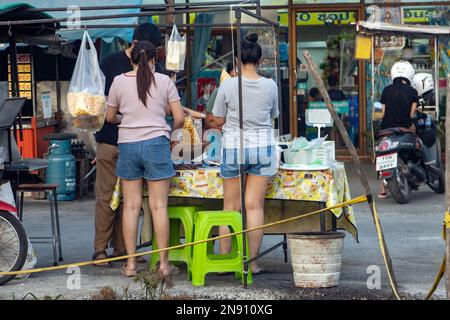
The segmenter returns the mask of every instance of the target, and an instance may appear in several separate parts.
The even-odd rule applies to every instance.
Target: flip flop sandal
[[[378,193],[377,197],[380,199],[384,199],[388,198],[388,194],[386,192],[384,193]]]
[[[107,259],[108,257],[106,251],[100,251],[93,254],[92,259],[93,261],[98,260]],[[109,262],[103,262],[91,264],[95,267],[113,267],[113,265],[111,261],[107,261]],[[100,258],[99,258],[100,256],[104,256]]]
[[[170,280],[176,275],[180,274],[181,272],[179,268],[174,266],[173,264],[170,264],[170,269],[168,274],[167,275],[163,275],[160,270],[161,270],[158,266],[157,272],[161,279],[166,280]]]
[[[121,274],[127,277],[133,277],[137,275],[137,270],[128,270],[127,268],[127,264],[122,265]]]

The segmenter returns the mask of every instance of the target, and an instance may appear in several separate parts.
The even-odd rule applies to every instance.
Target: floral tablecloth
[[[265,199],[288,200],[322,202],[328,207],[338,204],[351,199],[345,168],[343,163],[336,162],[329,167],[331,168],[324,170],[302,171],[286,170],[280,169],[269,185]],[[177,175],[172,178],[169,197],[183,197],[217,199],[223,198],[223,189],[222,180],[219,174],[219,168],[218,167],[190,170],[183,170],[177,171]],[[331,210],[340,221],[341,226],[357,238],[357,231],[353,209],[351,206],[346,208],[340,208]]]

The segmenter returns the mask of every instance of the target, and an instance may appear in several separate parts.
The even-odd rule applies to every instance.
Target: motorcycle
[[[0,201],[0,272],[8,272],[21,270],[25,263],[27,257],[28,247],[28,242],[26,233],[21,223],[17,217],[17,208],[5,202]],[[0,285],[3,285],[15,277],[14,275],[0,275]],[[0,180],[2,175],[2,169],[0,169]]]
[[[418,111],[414,121],[416,128],[416,134],[410,132],[404,128],[392,128],[381,130],[376,135],[377,140],[375,149],[376,159],[376,170],[378,174],[396,202],[400,204],[409,203],[412,190],[417,190],[422,186],[426,184],[437,193],[445,193],[445,179],[444,170],[441,158],[441,149],[440,142],[438,138],[436,125],[430,116]]]

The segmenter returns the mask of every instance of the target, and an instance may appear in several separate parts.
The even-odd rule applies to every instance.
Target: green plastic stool
[[[194,237],[193,238],[195,216],[198,210],[203,210],[203,207],[193,206],[170,206],[168,209],[168,215],[170,223],[170,229],[169,246],[174,246],[182,244],[180,240],[181,239],[180,232],[180,223],[183,225],[185,238],[186,243],[192,242]],[[183,248],[170,250],[169,253],[169,261],[186,263],[187,269],[188,279],[190,279],[190,275],[192,250],[192,246],[188,246]],[[150,269],[154,269],[160,258],[159,252],[151,255],[150,265]],[[154,250],[158,249],[156,237],[155,233],[153,233],[152,242],[152,249]]]
[[[231,253],[223,255],[220,254],[216,255],[211,252],[212,247],[211,242],[207,242],[195,245],[192,252],[192,284],[195,286],[204,286],[206,274],[212,272],[234,272],[237,278],[241,278],[244,283],[243,260],[243,235],[239,234],[231,237],[232,242]],[[194,242],[210,238],[212,228],[216,226],[228,226],[231,233],[242,231],[242,222],[241,213],[234,211],[201,211],[196,213],[196,219],[194,225]],[[250,269],[247,278],[247,283],[251,285],[252,281],[251,269]]]

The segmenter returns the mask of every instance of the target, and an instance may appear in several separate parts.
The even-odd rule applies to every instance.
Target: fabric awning
[[[74,21],[77,13],[73,11],[76,7],[103,6],[138,5],[142,5],[142,0],[79,0],[75,1],[71,0],[27,0],[25,6],[29,7],[44,8],[69,8],[65,11],[52,11],[47,14],[43,12],[27,12],[30,14],[36,15],[38,19],[52,18],[61,19],[68,19]],[[111,42],[116,36],[129,42],[132,40],[133,28],[105,28],[101,29],[93,28],[88,30],[90,35],[93,40],[100,38],[107,42]],[[130,18],[108,19],[81,21],[81,25],[85,24],[90,25],[99,25],[138,24],[138,17],[128,17]],[[140,12],[140,9],[116,9],[112,10],[93,10],[80,12],[82,17],[91,16],[99,16],[103,15],[135,13]],[[81,39],[84,29],[77,28],[76,25],[71,30],[65,29],[56,32],[62,37],[70,41]],[[23,4],[18,4],[16,0],[2,0],[2,7],[25,5]],[[68,22],[61,22],[61,26],[66,27]],[[69,22],[72,27],[74,23]]]
[[[420,25],[396,24],[392,24],[379,22],[375,22],[359,21],[358,26],[370,31],[379,32],[399,32],[407,34],[414,34],[437,35],[450,35],[450,27],[444,26]]]
[[[25,3],[2,3],[0,6],[0,21],[13,21],[28,20],[51,19],[52,17],[46,13],[36,12],[31,12],[26,9],[33,8],[32,5]],[[15,25],[12,29],[16,38],[25,37],[29,38],[34,37],[43,37],[55,34],[55,23],[43,23],[41,24],[35,24],[31,25],[27,24],[21,25]],[[10,26],[2,25],[0,28],[0,42],[8,42]]]

